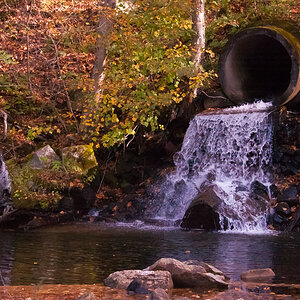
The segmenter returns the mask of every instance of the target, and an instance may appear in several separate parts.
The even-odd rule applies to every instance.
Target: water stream
[[[11,184],[6,166],[1,153],[0,154],[0,216],[5,213],[8,212],[11,208],[11,202],[9,197],[11,190]]]
[[[142,269],[152,264],[161,257],[172,257],[182,261],[191,259],[195,259],[209,263],[219,268],[234,281],[239,280],[240,273],[253,268],[272,268],[276,274],[275,282],[300,283],[300,265],[299,256],[300,238],[298,234],[241,234],[195,231],[188,232],[177,229],[140,229],[136,227],[103,227],[93,224],[74,224],[41,229],[25,232],[0,232],[0,269],[5,284],[12,285],[21,285],[54,283],[59,284],[86,284],[101,283],[109,274],[118,270],[131,269]]]
[[[272,268],[276,275],[273,282],[300,283],[300,273],[299,258],[300,238],[298,234],[272,233],[266,231],[266,200],[258,206],[250,198],[250,185],[256,179],[268,187],[272,181],[272,129],[271,104],[258,103],[235,108],[223,110],[221,115],[215,112],[198,115],[192,120],[186,134],[181,151],[175,155],[175,171],[167,176],[158,188],[157,198],[161,204],[158,208],[157,217],[166,220],[174,220],[181,219],[192,201],[205,186],[213,186],[214,191],[223,201],[217,212],[229,221],[232,230],[224,232],[183,231],[178,228],[169,228],[143,227],[143,222],[135,222],[132,227],[118,227],[114,225],[76,224],[43,228],[27,232],[8,232],[0,231],[0,285],[19,285],[55,283],[60,284],[90,284],[102,282],[109,274],[118,270],[131,269],[142,269],[152,264],[161,257],[171,257],[181,260],[195,259],[207,262],[219,268],[233,280],[239,280],[240,273],[253,268]],[[1,158],[0,163],[0,194],[5,196],[10,189],[10,183],[5,165]],[[240,234],[232,231],[249,232],[256,234]],[[0,207],[4,202],[5,197],[0,198]]]
[[[254,104],[247,104],[240,107],[225,109],[218,113],[214,112],[199,114],[192,120],[186,133],[181,151],[173,156],[177,171],[167,176],[159,188],[160,192],[161,206],[157,214],[158,218],[173,220],[182,219],[190,204],[196,196],[210,185],[214,192],[223,202],[217,209],[222,221],[226,218],[229,224],[229,229],[237,231],[264,231],[266,227],[266,212],[268,201],[257,201],[250,198],[251,191],[250,187],[251,183],[257,180],[267,186],[271,183],[272,177],[271,173],[272,157],[272,120],[270,112],[271,107],[270,103],[259,102]],[[221,222],[222,230],[226,226]]]

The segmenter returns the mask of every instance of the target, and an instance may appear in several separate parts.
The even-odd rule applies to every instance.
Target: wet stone
[[[269,200],[268,190],[267,187],[258,181],[257,180],[252,182],[250,187],[251,193],[251,195],[259,200],[259,198],[262,198],[266,200]]]
[[[297,187],[296,186],[292,186],[288,188],[282,191],[282,192],[279,196],[278,194],[277,201],[280,202],[285,202],[289,204],[291,206],[297,205],[299,204],[299,200],[297,195],[298,193]]]
[[[56,161],[60,161],[60,159],[54,150],[48,145],[38,150],[34,153],[33,157],[29,163],[30,167],[34,169],[38,169],[51,168],[52,164]]]
[[[147,289],[154,289],[159,287],[166,289],[173,289],[173,282],[170,273],[166,271],[160,270],[152,270],[148,271],[144,270],[125,270],[123,271],[118,271],[111,274],[104,280],[104,284],[112,288],[122,289],[126,289],[134,279],[139,279],[142,283],[143,287]]]
[[[168,294],[162,289],[160,288],[158,288],[154,290],[151,294],[149,298],[149,300],[168,300],[170,299]]]
[[[276,198],[280,193],[279,189],[278,188],[275,184],[272,184],[270,187],[271,196],[272,198]]]
[[[128,285],[127,289],[126,289],[129,295],[138,294],[147,294],[151,293],[144,285],[142,281],[140,279],[136,279],[136,278]]]
[[[182,222],[180,226],[186,229],[195,229],[216,230],[220,229],[220,220],[219,215],[216,211],[218,207],[222,204],[222,200],[218,197],[214,189],[217,186],[211,185],[197,195],[197,196],[192,202],[186,212],[183,218]]]
[[[175,288],[178,287],[186,288],[191,287],[191,288],[195,287],[203,289],[218,288],[222,289],[227,288],[229,283],[229,279],[226,275],[216,268],[205,263],[197,261],[192,261],[182,262],[178,260],[171,258],[161,258],[147,269],[152,270],[162,270],[167,271],[171,273]]]
[[[276,275],[275,274],[273,270],[269,268],[264,268],[266,269],[252,269],[242,273],[240,276],[243,281],[252,282],[271,282],[272,278]]]
[[[287,216],[291,214],[290,206],[285,202],[280,202],[275,205],[275,211],[280,215]]]

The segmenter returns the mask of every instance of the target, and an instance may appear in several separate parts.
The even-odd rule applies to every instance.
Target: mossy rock
[[[43,173],[48,172],[47,177],[51,177],[52,175],[57,173],[57,171],[53,169],[44,170],[40,169],[32,168],[29,163],[26,163],[22,166],[13,159],[7,160],[7,167],[8,171],[11,181],[11,197],[15,208],[24,209],[32,209],[36,207],[44,209],[55,207],[61,198],[58,187],[43,180],[43,176],[41,176]]]
[[[11,194],[15,208],[30,209],[37,207],[44,209],[49,209],[57,206],[62,197],[65,190],[73,181],[88,180],[92,177],[91,172],[98,165],[94,153],[92,145],[81,145],[63,148],[63,162],[61,162],[55,152],[51,151],[50,159],[46,161],[45,156],[41,155],[37,165],[31,163],[34,155],[30,155],[24,159],[25,163],[19,164],[13,159],[7,161],[7,167],[11,180],[12,190]]]
[[[33,155],[32,159],[28,162],[29,166],[33,169],[44,169],[51,168],[54,162],[60,161],[60,159],[53,149],[48,145],[46,145],[46,146],[36,151]]]
[[[11,181],[11,196],[13,201],[14,207],[24,209],[30,209],[39,203],[39,202],[35,196],[34,191],[35,193],[35,179],[37,175],[37,171],[32,169],[27,165],[22,168],[14,159],[9,159],[6,163],[8,171]]]
[[[80,145],[67,147],[62,150],[62,157],[63,163],[67,171],[79,173],[83,174],[87,174],[88,170],[97,166],[98,164],[94,154],[94,152],[92,144],[88,144],[90,145]]]

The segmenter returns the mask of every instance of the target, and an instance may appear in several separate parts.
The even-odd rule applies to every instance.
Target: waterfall
[[[9,211],[12,207],[11,200],[10,202],[11,183],[9,178],[7,169],[1,153],[0,154],[0,216],[3,215]]]
[[[266,226],[266,212],[268,200],[258,203],[250,197],[250,185],[256,180],[268,187],[271,183],[272,145],[272,120],[270,112],[271,104],[260,102],[253,104],[247,104],[239,107],[224,109],[220,112],[209,112],[205,114],[199,114],[191,121],[183,142],[181,151],[175,154],[174,159],[176,169],[173,173],[168,175],[158,188],[161,206],[156,214],[157,218],[177,220],[182,219],[193,199],[208,185],[212,186],[215,193],[223,202],[217,210],[221,220],[225,219],[230,229],[242,231],[264,230]],[[221,229],[225,226],[221,221]]]

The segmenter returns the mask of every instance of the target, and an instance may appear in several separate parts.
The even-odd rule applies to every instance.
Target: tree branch
[[[31,0],[28,0],[30,1],[26,3],[27,18],[26,16],[26,44],[27,62],[27,75],[28,87],[31,92],[33,95],[32,86],[30,71],[30,45],[29,28],[30,16],[31,14],[32,4]]]
[[[3,110],[0,109],[0,114],[1,114],[3,119],[4,127],[3,139],[5,139],[7,135],[7,113]]]
[[[116,4],[116,0],[103,0],[99,2],[100,6],[101,12],[99,23],[97,30],[98,34],[97,47],[95,53],[95,58],[94,67],[92,73],[92,77],[95,82],[95,90],[97,91],[101,84],[100,79],[101,81],[101,73],[102,75],[104,70],[107,52],[106,46],[107,38],[108,34],[112,31],[113,27],[113,22],[111,19],[110,15],[112,11]]]
[[[56,64],[58,68],[59,74],[59,76],[62,81],[64,90],[64,94],[66,97],[67,102],[67,106],[72,116],[75,121],[77,132],[79,132],[79,129],[77,120],[73,110],[70,97],[68,91],[67,87],[64,80],[63,81],[63,76],[59,58],[59,54],[57,45],[53,38],[49,33],[48,35],[52,42],[54,47],[56,60]]]

